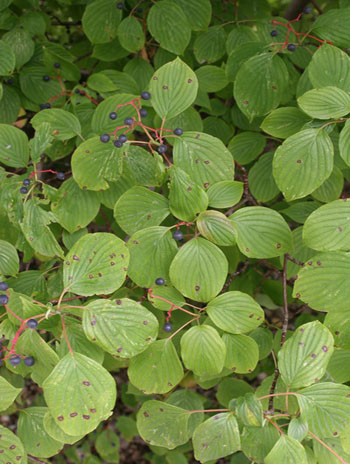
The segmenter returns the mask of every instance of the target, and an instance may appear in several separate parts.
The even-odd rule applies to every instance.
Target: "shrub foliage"
[[[350,344],[349,340],[350,204],[348,196],[350,173],[350,5],[346,0],[313,3],[292,20],[284,19],[280,1],[159,0],[155,1],[0,0],[0,367],[0,463],[55,462],[151,462],[157,464],[211,463],[226,457],[231,463],[302,464],[350,463]],[[138,442],[138,459],[131,461],[126,448]]]

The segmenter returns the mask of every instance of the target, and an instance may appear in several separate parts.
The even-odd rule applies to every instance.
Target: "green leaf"
[[[226,354],[224,366],[237,374],[250,373],[255,369],[259,360],[259,347],[253,338],[245,335],[234,335],[224,334],[222,338],[226,348]]]
[[[350,23],[350,8],[343,8],[341,9],[332,9],[326,12],[326,14],[318,16],[318,17],[313,26],[312,31],[320,38],[327,41],[331,41],[333,45],[346,48],[348,45],[348,39],[350,31],[349,25]]]
[[[289,339],[285,343],[278,353],[278,364],[280,373],[285,384],[292,388],[298,388],[310,385],[320,380],[326,371],[326,367],[333,352],[333,338],[329,330],[318,321],[313,321],[299,327]]]
[[[344,176],[341,170],[335,165],[334,165],[332,173],[324,182],[321,186],[312,192],[312,197],[322,202],[330,202],[335,200],[340,197],[344,187]]]
[[[118,180],[122,172],[122,156],[123,148],[116,148],[111,140],[107,143],[102,143],[99,137],[93,137],[80,144],[73,154],[72,159],[72,168],[73,176],[78,185],[83,189],[96,190],[105,190],[109,188],[109,181],[114,181]]]
[[[286,435],[282,435],[269,453],[265,458],[264,462],[267,464],[294,464],[296,461],[299,464],[308,464],[308,460],[306,454],[305,448],[296,440]]]
[[[298,98],[298,103],[302,110],[313,118],[320,119],[329,119],[333,118],[335,119],[344,116],[350,112],[350,96],[345,91],[333,86],[326,86],[328,87],[319,88],[308,91]]]
[[[196,301],[207,302],[216,296],[222,288],[226,279],[228,270],[228,262],[223,252],[215,245],[200,237],[189,241],[182,246],[172,262],[169,271],[171,282],[183,295]]]
[[[350,228],[348,219],[350,212],[350,202],[345,199],[338,199],[322,206],[313,212],[307,219],[304,225],[303,232],[303,239],[307,247],[320,251],[346,251],[350,249]]]
[[[247,393],[242,397],[238,398],[236,402],[235,410],[237,417],[241,420],[244,425],[249,426],[261,427],[263,424],[263,410],[261,402],[257,399],[254,393]]]
[[[138,51],[142,49],[144,45],[145,39],[142,27],[140,22],[133,16],[128,16],[119,24],[118,31],[118,36],[121,46],[130,52],[134,52]]]
[[[193,46],[193,51],[198,63],[205,63],[203,62],[213,63],[219,60],[225,53],[225,48],[226,36],[224,28],[220,25],[210,27],[204,32],[198,35],[195,40]]]
[[[308,433],[308,425],[306,421],[301,417],[295,417],[293,418],[292,418],[288,426],[288,436],[295,439],[300,442],[304,440]]]
[[[289,137],[300,131],[303,127],[310,119],[305,113],[298,108],[294,107],[284,107],[282,108],[278,108],[272,111],[263,121],[261,125],[261,129],[265,132],[275,137],[283,138],[284,139]],[[321,50],[322,46],[319,50]]]
[[[19,96],[15,89],[11,88],[8,86],[3,86],[3,94],[1,99],[0,112],[0,123],[10,124],[16,121],[19,112],[21,107],[21,104]]]
[[[254,132],[242,132],[234,137],[229,143],[228,148],[232,155],[234,160],[243,165],[248,164],[252,161],[261,153],[262,153],[266,144],[266,138],[262,134]]]
[[[314,464],[315,462],[318,464],[339,464],[339,458],[334,455],[329,449],[333,449],[331,450],[334,451],[346,462],[350,460],[350,454],[348,454],[348,449],[346,453],[343,448],[344,442],[339,439],[341,438],[333,438],[329,439],[325,439],[324,442],[328,448],[325,448],[325,446],[314,439],[313,442],[314,457],[314,461],[310,461]]]
[[[155,446],[161,446],[169,449],[173,449],[187,442],[189,438],[188,429],[188,421],[191,416],[187,410],[159,401],[152,400],[144,402],[137,415],[137,426],[140,436],[149,444]]]
[[[183,62],[179,57],[174,60],[164,65],[156,71],[150,81],[149,88],[151,94],[153,107],[159,116],[163,119],[169,119],[174,117],[186,110],[194,101],[197,95],[198,87],[197,77],[190,67]],[[155,6],[159,5],[164,2],[158,2]],[[152,7],[151,12],[154,11]]]
[[[11,30],[3,35],[2,40],[9,45],[12,51],[15,56],[16,62],[16,68],[17,70],[30,60],[34,52],[34,43],[29,33],[20,27]]]
[[[333,353],[331,358],[327,367],[327,372],[332,380],[333,382],[340,383],[344,383],[349,382],[350,378],[350,373],[348,367],[350,363],[350,350],[336,349]],[[336,338],[335,340],[335,345],[338,346]],[[326,327],[330,328],[328,324],[326,322]]]
[[[276,197],[280,192],[276,184],[272,174],[272,167],[274,152],[268,152],[264,154],[257,160],[249,171],[248,177],[248,181],[249,189],[254,198],[261,202],[266,202],[270,201]]]
[[[165,402],[184,409],[190,411],[196,410],[198,411],[203,409],[203,397],[192,391],[187,389],[179,389],[169,395]],[[191,437],[196,427],[203,422],[204,417],[204,413],[198,412],[191,415],[188,424],[188,432]]]
[[[231,221],[223,214],[218,211],[210,210],[201,213],[197,218],[196,224],[201,235],[210,241],[216,244],[224,246],[229,246],[235,244],[235,230]]]
[[[17,352],[24,357],[31,356],[35,359],[34,367],[28,368],[21,364],[18,369],[18,372],[25,376],[29,371],[34,382],[41,386],[53,369],[59,360],[58,356],[54,350],[50,347],[36,331],[26,330],[20,337],[16,346]],[[24,311],[23,317],[28,317],[31,312],[27,315]],[[35,314],[40,313],[38,310]]]
[[[31,158],[34,163],[38,163],[42,154],[46,149],[50,147],[52,142],[53,138],[51,134],[52,130],[51,125],[47,122],[43,122],[38,127],[35,134],[34,138],[29,141],[30,153]]]
[[[50,71],[50,75],[54,75],[57,73],[57,69],[55,68],[54,64],[58,62],[60,63],[60,75],[64,80],[73,81],[79,81],[80,77],[80,71],[78,67],[67,58],[66,54],[56,53],[54,48],[43,46],[44,54],[43,61],[46,67]]]
[[[278,440],[280,435],[276,428],[270,425],[271,424],[267,424],[263,427],[244,427],[243,432],[241,438],[242,449],[245,455],[248,456],[258,462],[265,462],[265,458]]]
[[[94,341],[102,348],[109,353],[118,357],[125,358],[130,358],[146,350],[150,343],[154,342],[158,333],[158,321],[155,316],[140,304],[127,298],[114,300],[102,299],[88,304],[83,314],[83,328],[86,336],[89,340]]]
[[[294,247],[293,251],[291,254],[294,258],[302,263],[304,263],[314,256],[317,252],[307,247],[304,243],[302,237],[303,232],[303,228],[301,225],[292,231]],[[288,279],[296,275],[299,271],[301,267],[297,264],[290,261],[287,264],[287,277]],[[280,258],[282,264],[284,258]]]
[[[350,120],[347,120],[343,128],[340,133],[339,140],[339,145],[340,155],[347,165],[350,166]]]
[[[241,111],[251,120],[258,116],[263,116],[279,106],[281,100],[288,85],[289,79],[288,72],[285,64],[279,56],[269,53],[265,53],[260,55],[254,56],[243,64],[237,74],[234,89],[234,97]]]
[[[52,257],[58,256],[63,258],[63,252],[50,228],[48,227],[51,222],[56,222],[56,219],[52,213],[46,211],[40,207],[38,201],[35,199],[29,199],[24,205],[24,212],[23,221],[20,225],[22,231],[27,241],[34,250],[45,256]]]
[[[292,234],[288,225],[280,214],[273,210],[268,208],[256,206],[242,208],[229,217],[236,230],[236,238],[237,244],[241,252],[248,257],[257,258],[269,258],[282,255],[292,250]]]
[[[73,444],[80,440],[84,435],[75,436],[69,435],[64,432],[57,424],[48,409],[44,416],[43,421],[44,428],[46,433],[53,439],[63,444]]]
[[[66,333],[62,333],[60,343],[57,349],[57,353],[61,359],[68,353],[69,349],[66,338],[66,336],[71,347],[74,352],[80,353],[92,359],[102,365],[105,355],[104,351],[96,344],[88,340],[83,330],[82,325],[75,320],[68,317],[65,318],[66,329]]]
[[[236,46],[233,50],[229,50],[231,47],[231,33],[236,31],[234,28],[228,36],[227,47],[229,55],[226,65],[225,70],[227,76],[230,81],[234,82],[236,78],[238,72],[241,66],[250,58],[263,52],[264,50],[264,45],[260,42],[255,42],[256,38],[254,36],[251,42],[241,43]],[[251,30],[250,28],[247,29]]]
[[[162,48],[178,55],[182,55],[184,51],[189,43],[191,36],[191,29],[186,17],[181,7],[169,0],[161,0],[152,6],[147,17],[147,25],[150,33],[153,37],[159,43]]]
[[[119,88],[108,76],[107,76],[101,72],[99,73],[95,73],[91,75],[88,79],[87,84],[89,88],[96,91],[100,93],[107,92],[112,92],[120,89]]]
[[[228,35],[226,45],[227,55],[231,55],[235,49],[239,47],[241,44],[248,43],[257,42],[257,36],[251,27],[243,25],[234,25]]]
[[[24,131],[12,126],[5,124],[0,124],[0,162],[8,166],[16,168],[23,167],[27,165],[29,159],[28,140],[27,136]]]
[[[210,23],[212,11],[210,0],[176,0],[176,3],[182,8],[185,15],[192,30],[197,31],[206,30]]]
[[[175,240],[173,240],[172,235],[169,229],[165,227],[154,226],[138,231],[131,236],[127,244],[130,254],[130,262],[128,270],[128,275],[139,287],[152,287],[156,278],[161,277],[167,280],[169,273],[169,267],[178,249]]]
[[[0,376],[0,411],[4,411],[12,405],[17,396],[21,393],[22,389],[20,388],[16,388],[11,384],[4,378]]]
[[[190,222],[194,220],[201,212],[205,211],[208,205],[208,196],[202,187],[193,181],[192,177],[180,168],[173,165],[170,169],[170,176],[171,180],[170,184],[169,203],[169,209],[174,216],[183,221]]]
[[[293,135],[285,140],[283,144],[278,147],[275,153],[273,164],[273,174],[277,185],[283,193],[287,201],[305,197],[316,189],[331,175],[333,168],[333,156],[334,150],[332,142],[329,136],[325,131],[317,129],[306,129]]]
[[[18,437],[10,430],[0,425],[1,445],[2,445],[4,454],[2,454],[3,462],[15,462],[18,464],[26,464],[27,462],[26,452],[25,451],[22,443]]]
[[[134,178],[136,183],[143,186],[152,187],[160,185],[162,181],[163,171],[163,162],[161,161],[160,155],[155,154],[153,155],[144,149],[140,147],[130,144],[123,153],[124,157],[123,174],[127,175]]]
[[[100,233],[88,234],[79,239],[70,250],[65,259],[63,270],[63,282],[66,290],[75,293],[86,296],[100,294],[109,294],[120,288],[125,279],[129,258],[129,252],[124,242],[116,236],[110,233]]]
[[[325,326],[332,332],[334,338],[334,342],[336,347],[340,347],[346,349],[350,349],[350,313],[348,305],[347,307],[340,308],[340,310],[337,308],[327,314],[324,322]],[[347,370],[343,373],[346,374]]]
[[[48,81],[43,81],[43,76],[48,74],[45,67],[39,65],[27,66],[20,72],[19,81],[21,90],[26,97],[31,101],[38,104],[45,103],[50,99],[60,94],[62,90],[59,84],[58,80],[51,79]],[[55,99],[55,103],[62,102],[63,98]],[[43,120],[44,123],[47,120]]]
[[[231,377],[226,378],[219,384],[216,396],[219,403],[223,405],[224,407],[228,407],[229,402],[233,399],[245,395],[245,393],[252,393],[253,389],[248,383],[242,380]]]
[[[209,198],[209,206],[216,208],[227,208],[237,204],[240,200],[243,194],[243,183],[235,181],[226,180],[213,183],[206,192]]]
[[[117,36],[118,26],[121,20],[121,10],[116,8],[116,3],[112,0],[94,0],[87,5],[82,18],[82,24],[84,32],[91,43],[96,44],[110,42]]]
[[[31,123],[33,127],[37,130],[42,123],[47,122],[50,124],[52,131],[52,135],[58,140],[66,140],[76,136],[81,133],[81,128],[80,123],[77,117],[71,113],[67,111],[60,109],[51,108],[50,109],[43,110],[38,113],[31,119]]]
[[[4,76],[11,75],[15,68],[16,57],[12,49],[5,41],[1,40],[0,43],[0,75]]]
[[[8,275],[12,276],[16,275],[19,271],[19,259],[16,248],[10,243],[4,240],[0,240],[0,273],[4,275]]]
[[[348,90],[350,83],[350,58],[345,52],[333,45],[327,44],[326,43],[316,50],[308,67],[308,75],[314,87],[317,88],[329,86],[334,86],[346,91]]]
[[[111,430],[105,429],[98,435],[95,442],[95,446],[96,450],[101,457],[102,458],[110,462],[119,462],[119,455],[117,461],[115,459],[117,454],[120,447],[120,442],[119,437],[116,433]]]
[[[63,447],[63,443],[55,440],[48,435],[44,427],[43,420],[45,415],[48,410],[46,407],[31,407],[23,409],[19,414],[18,425],[18,436],[22,442],[27,453],[38,458],[48,458],[57,454]]]
[[[350,270],[350,258],[347,252],[331,252],[329,253],[320,253],[313,257],[298,273],[298,278],[295,283],[293,292],[293,296],[300,299],[309,305],[314,309],[319,311],[346,310],[350,296],[348,281],[348,277]]]
[[[327,382],[312,385],[298,392],[298,402],[300,407],[301,415],[307,423],[310,431],[320,438],[330,438],[339,435],[349,423],[350,405],[350,388],[344,385]]]
[[[82,190],[74,180],[72,177],[61,185],[54,200],[51,204],[51,208],[59,222],[68,232],[72,233],[85,227],[95,218],[98,213],[100,207],[100,203],[96,193],[91,191]]]
[[[134,186],[123,194],[116,203],[114,209],[114,216],[119,225],[126,233],[130,235],[139,230],[154,226],[158,226],[170,213],[168,205],[168,201],[165,197],[142,186]]]
[[[228,80],[224,70],[217,66],[207,65],[199,67],[195,72],[197,76],[200,90],[207,92],[216,92],[221,90],[228,85]]]
[[[238,451],[241,447],[239,430],[236,418],[230,413],[220,413],[208,419],[196,428],[193,437],[193,443],[195,459],[202,463],[218,459],[229,455]]]
[[[75,436],[84,435],[94,430],[101,421],[107,419],[110,415],[115,404],[116,398],[116,386],[113,378],[106,369],[96,362],[89,358],[79,353],[74,353],[74,357],[69,353],[58,363],[50,375],[45,381],[43,385],[44,396],[50,412],[56,423],[66,434]]]
[[[213,327],[206,325],[195,326],[185,332],[181,339],[181,356],[186,368],[193,371],[193,373],[199,376],[211,376],[220,373],[224,366],[226,347],[219,334]]]
[[[153,343],[144,351],[130,360],[128,371],[128,375],[130,382],[144,393],[149,394],[155,393],[162,394],[166,393],[173,389],[181,380],[184,374],[182,366],[175,348],[172,341],[164,338]]]
[[[225,146],[222,141],[217,138],[207,134],[198,132],[186,132],[180,137],[176,138],[173,150],[174,164],[182,169],[197,183],[207,188],[217,182],[225,180],[233,180],[234,172],[234,163],[230,152]]]
[[[211,300],[207,306],[206,310],[210,319],[213,321],[216,326],[227,332],[234,334],[240,334],[249,332],[259,326],[264,321],[264,312],[260,306],[252,297],[245,293],[238,291],[229,291]]]

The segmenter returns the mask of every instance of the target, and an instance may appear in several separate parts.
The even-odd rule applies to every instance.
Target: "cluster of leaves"
[[[140,435],[146,444],[144,458],[155,464],[184,464],[192,458],[204,464],[229,456],[230,463],[303,464],[350,463],[350,325],[349,296],[350,202],[347,195],[350,178],[350,41],[350,9],[348,0],[331,1],[316,10],[308,6],[293,22],[282,18],[277,1],[163,0],[149,2],[132,0],[48,1],[43,8],[39,0],[0,0],[0,395],[0,411],[8,427],[0,426],[0,463],[50,462],[73,462],[91,464],[119,462],[121,443]]]

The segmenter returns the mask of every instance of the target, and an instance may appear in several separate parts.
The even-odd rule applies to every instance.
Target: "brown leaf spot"
[[[342,227],[338,227],[338,231],[340,232],[344,230],[343,229]]]
[[[304,330],[304,328],[302,327],[298,330],[301,332],[305,331]]]
[[[334,331],[335,335],[339,335],[340,333],[340,331],[335,331],[335,333]]]
[[[109,254],[110,258],[116,257],[116,254],[114,253],[113,252],[110,256]]]
[[[338,433],[336,430],[334,433],[333,431],[333,436],[337,436],[338,434]]]
[[[189,191],[193,190],[191,189],[193,188],[189,186],[186,190]]]
[[[249,252],[249,248],[246,248],[246,252]]]
[[[144,417],[148,418],[150,415],[149,416],[148,412],[144,411],[146,412],[143,413]]]
[[[307,264],[312,265],[312,261],[308,261]]]
[[[321,261],[317,261],[317,265],[320,266],[321,266],[322,262],[321,264]]]
[[[328,347],[327,346],[323,346],[322,349],[325,353],[326,352],[328,351]]]
[[[66,265],[70,265],[71,264],[68,260],[66,263]]]
[[[122,300],[118,299],[114,301],[116,302],[115,303],[118,305],[122,305]]]
[[[140,243],[136,240],[134,240],[133,243],[134,244],[136,245]]]
[[[93,317],[90,322],[91,326],[92,326],[96,325],[96,321]]]
[[[311,356],[311,358],[315,359],[317,355],[314,353],[312,353]]]
[[[154,75],[153,80],[158,80],[158,78],[159,77],[155,76]]]
[[[70,413],[70,417],[74,418],[74,417],[78,416],[78,413],[76,412],[72,412],[74,413]]]
[[[196,285],[198,286],[195,286],[195,290],[198,291],[200,290],[200,286]]]
[[[195,137],[195,139],[199,139],[200,138],[200,134],[197,134]]]
[[[303,160],[299,159],[295,162],[297,162],[297,164],[302,164],[302,161]]]
[[[168,86],[167,85],[163,85],[162,89],[163,88],[165,90],[169,89],[168,88]]]
[[[232,371],[236,371],[237,368],[234,366],[230,369],[232,369]]]
[[[90,386],[92,384],[88,381],[83,381],[82,384],[86,386]]]
[[[246,105],[250,103],[249,102],[248,100],[245,100],[241,102]]]
[[[303,342],[299,342],[298,345],[303,346],[305,346],[305,343]]]
[[[251,314],[247,317],[252,318],[254,317],[254,314]]]
[[[22,459],[22,456],[16,456],[16,460],[19,461]]]
[[[277,243],[276,246],[277,249],[280,249],[281,248],[281,244],[279,243]]]
[[[209,165],[210,163],[211,162],[207,160],[203,162],[205,163],[203,164]]]
[[[93,279],[94,275],[93,277],[93,274],[89,274],[88,278],[89,276],[89,279]]]
[[[16,445],[12,445],[9,447],[10,450],[14,450],[16,447]]]
[[[90,418],[90,416],[88,415],[84,415],[82,416],[85,420],[89,420]]]
[[[300,292],[296,293],[296,298],[300,298],[300,293],[298,293]]]
[[[64,419],[64,417],[62,416],[58,416],[57,419],[59,421],[63,421]]]
[[[111,266],[114,266],[115,264],[114,260],[113,262],[112,260],[110,263]]]
[[[174,386],[171,384],[173,383],[168,382],[167,386],[168,385],[170,387]]]
[[[92,413],[96,413],[96,409],[94,408],[92,408],[88,410]]]
[[[146,218],[148,220],[152,219],[151,218],[151,215],[147,215]]]
[[[121,347],[120,346],[117,350],[118,354],[119,353],[121,352],[123,348]]]
[[[143,325],[148,325],[149,323],[149,321],[145,320],[143,321]]]
[[[159,411],[162,412],[165,410],[163,408],[159,408]]]
[[[77,255],[73,255],[73,260],[75,260],[79,261],[80,259]]]
[[[187,81],[188,83],[192,83],[192,79],[188,79]]]
[[[272,85],[272,89],[275,90],[279,89],[278,88],[277,85]]]

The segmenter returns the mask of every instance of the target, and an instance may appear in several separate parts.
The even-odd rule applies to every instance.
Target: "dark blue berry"
[[[165,284],[165,280],[164,279],[160,277],[161,278],[157,278],[155,281],[155,284],[158,285],[163,285]]]
[[[38,324],[37,320],[33,319],[29,319],[27,322],[27,327],[31,329],[36,329],[38,325]]]
[[[173,328],[171,323],[167,322],[165,323],[164,324],[163,328],[165,332],[171,332]]]
[[[143,93],[142,91],[141,98],[144,100],[149,100],[151,97],[150,93],[146,91],[144,91]]]
[[[29,193],[28,192],[28,191],[27,187],[21,187],[20,189],[20,193],[23,194]]]
[[[31,179],[24,179],[23,182],[24,187],[25,186],[29,186],[31,181],[29,180]]]
[[[13,83],[13,79],[9,78],[7,81],[7,83],[8,85],[12,85]]]
[[[0,305],[4,305],[8,303],[9,299],[7,296],[8,295],[0,295]]]
[[[73,91],[77,94],[80,94],[81,90],[80,92],[80,89],[76,89]]]
[[[49,103],[45,103],[45,108],[47,109],[51,108],[51,104]]]
[[[114,144],[116,148],[121,148],[123,144],[120,140],[116,140],[112,143]]]
[[[296,47],[296,45],[294,44],[288,44],[287,49],[292,52],[295,51]]]
[[[127,117],[126,119],[125,117],[124,124],[131,126],[134,122],[133,118],[129,117]]]
[[[18,366],[20,364],[21,360],[20,356],[16,355],[14,355],[9,359],[9,363],[13,366]]]
[[[121,143],[125,143],[127,140],[127,136],[125,134],[121,134],[118,138],[118,139]]]
[[[28,367],[34,366],[35,362],[34,358],[29,356],[24,359],[24,364]]]
[[[304,13],[307,14],[311,14],[312,12],[312,7],[308,6],[306,6],[303,10]]]
[[[117,114],[116,112],[112,112],[109,114],[109,118],[113,120],[115,120],[117,118]]]
[[[9,287],[7,283],[8,282],[0,282],[0,290],[2,291],[6,291]]]
[[[168,148],[164,145],[161,145],[157,147],[157,151],[160,153],[165,153],[167,149]]]
[[[183,134],[183,130],[181,128],[177,128],[173,131],[175,135],[180,136]]]
[[[60,69],[60,65],[61,66],[59,62],[55,62],[54,65],[54,67],[58,69],[59,67]]]
[[[120,3],[117,3],[116,7],[119,9],[123,9],[123,5],[124,6],[122,2],[118,2]]]
[[[181,230],[175,230],[173,234],[173,238],[178,241],[182,240],[183,238],[183,234]]]
[[[143,8],[137,8],[136,12],[137,10],[137,13],[142,13],[143,12]]]
[[[58,172],[56,175],[56,177],[57,179],[62,181],[65,180],[65,174],[62,172]]]
[[[104,134],[100,136],[100,141],[104,143],[105,143],[109,142],[110,138],[109,134]]]
[[[50,79],[51,78],[47,75],[44,75],[43,78],[44,81],[49,81]]]
[[[276,30],[272,30],[270,33],[270,34],[272,37],[276,37],[278,35],[278,31]]]
[[[140,116],[143,117],[147,117],[147,113],[148,114],[146,109],[140,109]]]
[[[46,104],[39,104],[40,111],[41,110],[46,109]]]

